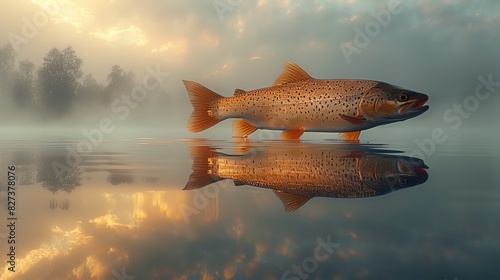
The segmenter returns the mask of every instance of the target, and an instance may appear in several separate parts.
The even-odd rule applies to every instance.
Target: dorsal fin
[[[294,82],[310,79],[314,79],[309,75],[304,70],[294,63],[290,62],[286,62],[283,72],[281,74],[276,80],[273,84],[273,86]]]
[[[287,212],[292,212],[298,209],[303,205],[309,200],[312,198],[308,196],[307,196],[289,193],[281,191],[275,190],[274,192],[282,202],[285,208],[286,213]]]
[[[239,89],[235,89],[234,92],[234,96],[239,96],[237,95],[245,94],[246,92],[245,90]]]

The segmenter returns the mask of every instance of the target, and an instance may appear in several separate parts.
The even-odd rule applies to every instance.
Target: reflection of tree
[[[67,192],[71,192],[76,187],[81,185],[80,177],[81,173],[79,167],[68,166],[66,162],[66,154],[58,151],[49,150],[43,152],[41,155],[40,163],[38,167],[37,181],[41,183],[44,188],[54,193],[58,192],[59,190],[63,190]],[[62,169],[55,169],[55,165],[57,167],[66,166]]]
[[[107,177],[107,181],[111,183],[112,185],[116,185],[124,183],[128,183],[129,184],[134,182],[134,179],[132,175],[131,174],[123,173],[110,173]]]
[[[63,201],[58,201],[54,198],[52,198],[50,202],[49,207],[52,210],[54,210],[58,208],[63,210],[67,210],[70,208],[70,204],[68,200],[66,199],[61,200]]]
[[[159,178],[155,176],[144,176],[143,175],[142,180],[148,183],[157,183],[159,180]]]
[[[36,181],[36,174],[37,154],[35,151],[17,150],[12,160],[12,164],[16,166],[17,184],[20,185],[33,185]]]

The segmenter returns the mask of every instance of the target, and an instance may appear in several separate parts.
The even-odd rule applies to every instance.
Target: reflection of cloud
[[[42,243],[39,248],[31,250],[23,257],[17,257],[16,272],[12,274],[7,270],[8,266],[5,266],[2,270],[3,274],[7,272],[7,277],[0,275],[2,279],[6,279],[23,274],[29,271],[31,267],[43,261],[49,261],[58,256],[65,255],[69,255],[71,251],[78,247],[88,243],[93,237],[82,232],[80,225],[77,225],[73,230],[65,231],[57,226],[52,227],[52,231],[54,235],[51,241]]]
[[[127,194],[119,194],[107,193],[103,194],[109,206],[106,214],[89,220],[92,223],[109,228],[121,228],[134,229],[140,227],[149,215],[165,217],[169,220],[186,222],[186,220],[206,223],[217,219],[219,214],[218,202],[217,198],[209,199],[204,207],[197,207],[196,200],[200,198],[196,192],[162,191],[149,191],[147,192],[139,192]]]
[[[108,273],[109,273],[109,269],[105,264],[100,261],[94,256],[89,256],[85,258],[85,259],[79,266],[73,269],[72,270],[72,276],[77,279],[86,279],[87,272],[88,272],[90,277],[93,278],[97,278]]]
[[[118,228],[122,227],[131,229],[139,227],[140,225],[147,216],[144,209],[144,195],[141,191],[137,193],[117,195],[109,193],[105,193],[104,195],[109,205],[113,205],[116,206],[108,210],[108,214],[90,220],[90,222],[112,228]],[[133,206],[131,207],[123,207],[128,204]]]

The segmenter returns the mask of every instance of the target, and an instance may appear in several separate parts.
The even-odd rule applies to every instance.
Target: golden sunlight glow
[[[133,44],[141,46],[148,44],[149,42],[142,30],[136,26],[130,26],[126,27],[117,27],[109,28],[104,31],[90,32],[90,34],[105,40],[109,42],[118,42],[128,44]]]
[[[98,278],[98,277],[103,275],[107,272],[107,268],[103,263],[92,256],[88,256],[85,261],[85,265],[88,270],[90,273],[90,277],[93,278]]]
[[[130,229],[137,228],[141,225],[144,220],[148,216],[144,209],[144,193],[138,192],[139,193],[116,195],[108,193],[104,194],[104,196],[107,200],[109,205],[114,205],[113,209],[108,209],[108,213],[102,216],[90,220],[90,222],[110,228],[117,228],[122,227]],[[129,204],[131,203],[133,207],[123,207],[123,204]]]
[[[165,190],[160,191],[151,191],[124,193],[103,193],[102,197],[108,207],[103,215],[87,220],[91,224],[113,230],[136,230],[142,226],[146,220],[158,218],[176,221],[182,224],[186,222],[209,223],[218,219],[219,214],[218,197],[206,199],[207,204],[199,205],[200,194],[195,192],[180,192],[176,190]],[[74,249],[91,242],[94,237],[82,231],[81,221],[73,230],[65,230],[57,226],[52,227],[52,238],[39,246],[28,251],[26,255],[17,257],[17,266],[15,274],[9,273],[7,263],[0,273],[0,279],[6,279],[26,273],[36,265],[43,261],[50,261],[57,257],[64,256],[69,256]],[[110,272],[105,264],[91,254],[71,270],[70,275],[76,279],[83,279],[89,275],[93,278],[98,278]],[[240,220],[233,229],[236,237],[240,237],[243,227]],[[106,254],[120,254],[116,248],[111,247],[106,250]],[[224,273],[232,275],[232,270],[230,266]],[[127,260],[129,256],[125,254],[120,257]]]
[[[104,196],[107,204],[112,206],[105,215],[90,220],[91,223],[109,228],[123,228],[132,229],[139,228],[147,217],[160,215],[174,221],[178,221],[195,220],[199,222],[208,222],[216,220],[218,217],[219,211],[217,198],[211,199],[208,204],[200,209],[197,208],[194,202],[194,192],[162,191],[149,191],[147,192],[140,192],[128,194],[119,194],[105,193]],[[154,207],[146,209],[146,206]]]
[[[48,14],[50,20],[56,23],[63,22],[68,23],[76,27],[78,27],[91,20],[93,17],[86,8],[83,8],[76,5],[74,1],[66,0],[31,0],[31,2],[35,4]]]
[[[224,279],[233,279],[235,275],[236,269],[235,265],[233,264],[227,264],[227,265],[224,269],[223,273],[224,275]]]
[[[218,47],[219,45],[219,41],[218,37],[215,36],[207,32],[204,32],[201,36],[201,40],[205,43],[213,47]]]
[[[87,256],[83,262],[79,266],[72,269],[72,273],[73,279],[86,279],[86,272],[87,270],[91,278],[96,279],[101,278],[109,272],[109,268],[103,263],[97,259],[93,256]]]
[[[156,54],[162,54],[164,53],[169,54],[173,56],[178,59],[184,57],[188,50],[188,45],[187,41],[183,40],[174,40],[163,44],[157,48],[154,48],[150,50],[151,53]]]
[[[59,255],[68,255],[70,251],[80,246],[88,243],[93,237],[82,233],[80,225],[77,225],[74,230],[65,231],[56,226],[51,229],[54,234],[54,236],[51,241],[42,243],[39,248],[31,250],[23,257],[18,257],[17,262],[17,268],[15,273],[11,273],[7,270],[7,266],[3,267],[2,272],[6,272],[11,274],[4,275],[0,274],[0,279],[7,279],[29,271],[32,266],[44,260],[50,260]]]
[[[152,195],[152,203],[153,207],[157,207],[160,212],[162,216],[169,218],[170,220],[181,221],[185,221],[185,214],[181,207],[176,207],[180,203],[185,203],[189,201],[187,192],[183,193],[175,191],[174,192],[168,191],[149,191],[150,195]]]

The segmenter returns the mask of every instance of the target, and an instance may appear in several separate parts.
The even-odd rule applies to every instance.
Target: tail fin
[[[190,151],[193,158],[192,172],[186,185],[184,190],[192,190],[199,189],[216,182],[222,179],[214,175],[210,174],[212,169],[211,158],[215,157],[215,152],[208,146],[192,146]]]
[[[218,94],[195,82],[183,80],[184,84],[189,95],[190,100],[194,110],[189,119],[187,127],[189,131],[194,132],[199,132],[205,130],[218,123],[220,120],[216,118],[212,115],[209,112],[210,107],[213,102],[224,97]]]

